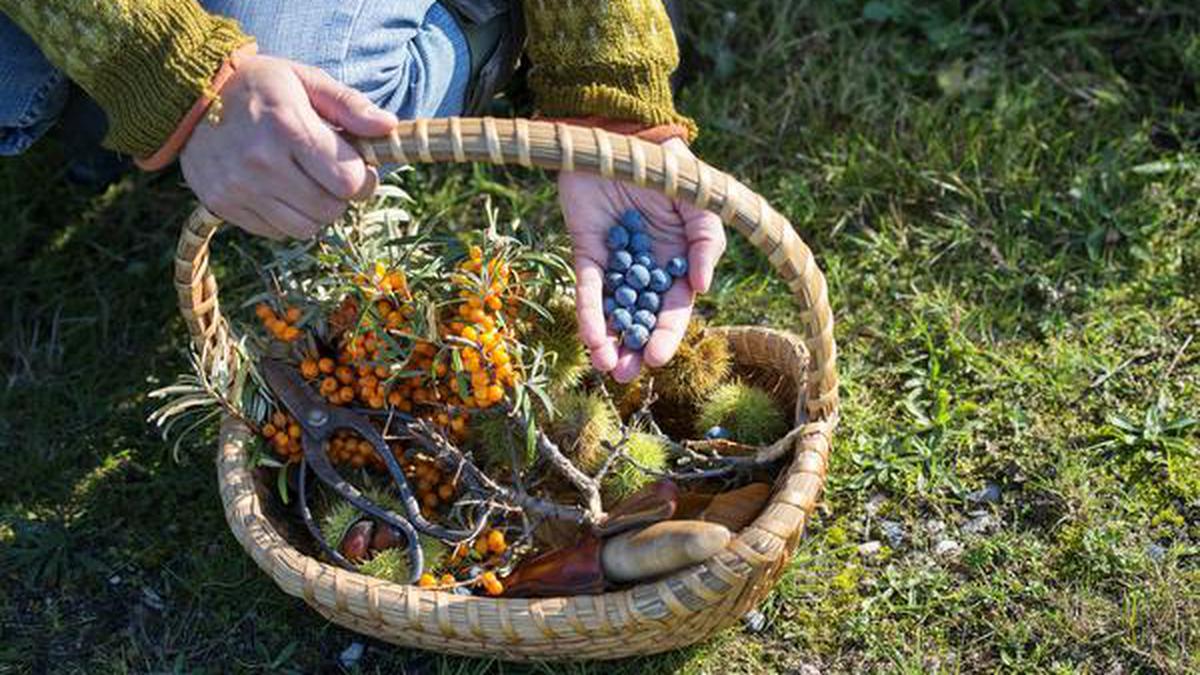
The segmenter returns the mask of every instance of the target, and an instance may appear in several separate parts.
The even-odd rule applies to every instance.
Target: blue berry
[[[658,293],[650,290],[644,290],[639,296],[636,306],[639,309],[657,313],[659,310],[661,303]]]
[[[648,341],[649,337],[649,330],[645,327],[638,324],[634,324],[627,329],[624,334],[623,343],[626,348],[636,351],[642,350]]]
[[[633,314],[633,320],[635,324],[643,326],[649,330],[655,327],[657,320],[656,315],[652,312],[645,309],[640,309]]]
[[[614,225],[608,232],[606,240],[606,244],[609,249],[614,251],[625,249],[629,244],[629,234],[628,230],[620,225]]]
[[[644,220],[640,212],[635,209],[628,209],[620,216],[620,224],[626,228],[628,232],[632,233],[643,230],[645,226]]]
[[[635,254],[648,253],[651,249],[651,241],[649,236],[643,232],[634,232],[630,237],[628,249]]]
[[[618,307],[611,314],[611,326],[616,333],[621,333],[629,329],[633,324],[633,317],[627,309]]]
[[[616,303],[619,307],[629,308],[635,306],[638,296],[637,291],[629,286],[621,286],[615,290],[613,297]]]
[[[656,268],[650,271],[650,278],[649,289],[656,293],[664,293],[669,290],[672,284],[671,276],[662,268]]]
[[[688,266],[686,259],[682,257],[675,257],[668,261],[664,269],[673,277],[679,278],[687,274]]]
[[[728,439],[730,438],[730,433],[724,428],[720,426],[713,426],[706,431],[704,435],[705,439],[711,440]]]
[[[654,259],[648,254],[643,253],[633,256],[634,264],[640,264],[650,270],[657,268]]]
[[[625,274],[625,281],[627,285],[635,290],[642,290],[649,284],[650,278],[650,274],[646,267],[634,263]]]
[[[605,297],[603,301],[603,311],[605,315],[611,315],[617,307],[615,300],[611,297]]]
[[[620,250],[612,253],[609,260],[609,268],[611,271],[624,273],[633,263],[632,255],[628,251]]]
[[[624,284],[624,274],[620,272],[611,271],[605,273],[605,288],[610,292]]]

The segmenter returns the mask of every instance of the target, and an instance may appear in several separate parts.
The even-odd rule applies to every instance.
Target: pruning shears
[[[398,461],[380,432],[366,416],[345,408],[330,405],[313,392],[294,367],[275,359],[262,359],[258,366],[263,379],[284,407],[295,417],[302,429],[302,456],[299,472],[299,510],[306,527],[327,556],[346,569],[354,570],[355,566],[324,538],[312,515],[308,503],[306,487],[308,468],[330,489],[364,513],[393,528],[405,536],[411,583],[417,583],[424,570],[423,554],[418,537],[419,532],[446,541],[465,541],[474,535],[472,531],[449,529],[428,521],[421,513],[419,505]],[[328,458],[326,444],[338,430],[351,430],[367,441],[387,467],[406,515],[402,516],[374,502],[339,474]]]

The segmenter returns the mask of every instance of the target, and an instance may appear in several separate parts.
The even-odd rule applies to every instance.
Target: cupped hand
[[[587,174],[562,171],[558,180],[560,203],[573,241],[580,340],[588,347],[594,367],[623,383],[635,379],[643,364],[653,368],[666,364],[679,346],[691,316],[695,295],[706,292],[711,285],[715,267],[726,246],[724,230],[716,215],[679,200],[672,200],[658,192]],[[664,296],[656,325],[643,351],[636,352],[619,345],[617,336],[608,329],[603,309],[603,276],[609,253],[605,241],[610,228],[630,207],[639,210],[646,219],[652,242],[652,253],[661,265],[675,256],[686,256],[689,268],[686,277],[680,278]],[[688,159],[693,157],[685,142],[676,138],[663,143],[664,150]]]
[[[223,117],[216,126],[200,122],[179,157],[184,177],[201,202],[212,212],[252,233],[274,239],[311,237],[343,213],[349,200],[370,195],[378,181],[377,175],[336,129],[365,136],[384,135],[397,123],[395,116],[375,106],[361,93],[340,83],[317,68],[266,56],[255,56],[243,60],[222,91]]]

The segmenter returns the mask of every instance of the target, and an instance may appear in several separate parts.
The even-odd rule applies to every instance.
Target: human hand
[[[573,243],[576,278],[577,314],[581,341],[589,348],[593,365],[598,371],[611,373],[619,382],[628,382],[636,377],[643,363],[652,368],[664,365],[675,354],[689,322],[696,293],[706,292],[711,284],[715,266],[726,247],[724,228],[716,215],[679,200],[669,199],[659,192],[588,174],[561,172],[558,181],[560,203]],[[644,350],[639,353],[620,346],[615,335],[608,331],[603,310],[603,276],[609,253],[605,243],[608,231],[630,207],[640,211],[648,223],[647,231],[652,238],[652,253],[661,264],[676,256],[685,256],[688,262],[688,275],[678,280],[664,296],[656,325]],[[663,143],[664,150],[690,160],[694,156],[682,140],[676,138]]]
[[[349,200],[371,195],[379,178],[333,126],[364,137],[386,134],[398,122],[392,114],[373,105],[366,97],[316,68],[281,59],[264,56],[245,58],[222,91],[223,113],[221,122],[215,126],[202,122],[195,129],[179,157],[184,177],[201,202],[217,215],[254,234],[274,239],[311,237],[343,213]]]

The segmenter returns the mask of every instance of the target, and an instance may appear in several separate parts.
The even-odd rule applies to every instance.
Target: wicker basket
[[[228,523],[239,543],[286,593],[301,598],[333,622],[392,643],[448,653],[516,660],[608,659],[661,652],[694,643],[721,631],[764,598],[783,571],[823,487],[838,403],[832,318],[825,281],[810,252],[785,218],[737,180],[698,161],[682,161],[653,144],[600,130],[537,121],[452,118],[404,122],[387,138],[358,141],[359,150],[372,163],[486,162],[589,172],[652,188],[712,210],[762,251],[793,292],[801,310],[803,340],[778,331],[754,327],[724,328],[737,364],[777,373],[796,402],[795,454],[787,470],[780,475],[766,509],[721,552],[705,562],[656,581],[601,595],[527,599],[512,599],[465,596],[401,585],[343,570],[302,553],[280,533],[284,526],[267,515],[269,489],[246,468],[250,430],[228,417],[221,423],[217,477]],[[177,250],[175,282],[181,309],[203,362],[227,349],[232,337],[218,307],[217,286],[208,264],[210,241],[221,221],[201,207],[186,221]]]

